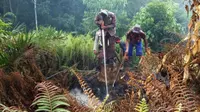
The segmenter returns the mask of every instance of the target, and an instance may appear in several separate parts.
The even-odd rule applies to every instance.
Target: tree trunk
[[[37,0],[34,0],[34,6],[35,18],[36,31],[38,31],[38,27],[37,14],[37,5],[36,7],[37,3]]]
[[[9,0],[9,4],[10,12],[14,13],[13,12],[12,8],[12,4],[11,0]]]
[[[4,0],[3,5],[3,12],[5,15],[6,11],[6,0]]]

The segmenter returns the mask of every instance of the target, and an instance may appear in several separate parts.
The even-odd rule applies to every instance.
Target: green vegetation
[[[34,36],[33,40],[32,38],[33,43],[34,43],[41,48],[51,52],[55,55],[56,55],[58,64],[61,66],[72,66],[72,65],[77,63],[79,64],[78,67],[83,69],[90,68],[93,66],[94,66],[95,56],[92,49],[93,47],[93,41],[90,35],[78,35],[74,36],[71,34],[61,31],[56,31],[55,28],[48,27],[48,28],[41,27],[39,30],[39,32],[33,32]]]
[[[182,28],[181,24],[177,23],[175,16],[176,8],[177,10],[176,4],[174,5],[172,1],[162,2],[158,0],[155,0],[147,4],[147,6],[143,8],[134,16],[134,20],[132,22],[132,26],[135,24],[140,24],[143,29],[146,33],[148,37],[149,46],[154,50],[160,50],[162,46],[160,46],[161,41],[164,39],[169,38],[167,39],[174,41],[172,42],[176,42],[181,39],[180,38],[179,36],[173,35],[173,33],[180,33]]]
[[[67,103],[67,99],[64,95],[60,94],[60,92],[59,88],[55,86],[50,82],[44,82],[42,83],[37,84],[36,89],[37,87],[38,93],[36,96],[34,101],[33,102],[32,106],[36,106],[37,104],[38,108],[35,110],[38,112],[45,112],[43,111],[48,112],[70,112],[67,110],[63,108],[70,105]]]
[[[148,104],[147,104],[145,99],[143,98],[137,105],[135,109],[137,112],[148,112],[149,111]]]
[[[55,64],[60,68],[64,66],[71,66],[74,64],[79,63],[78,68],[84,69],[88,69],[93,67],[95,63],[95,56],[92,49],[93,47],[93,41],[90,35],[80,35],[74,36],[71,34],[66,33],[61,31],[56,31],[55,28],[48,27],[48,28],[41,27],[38,33],[34,31],[26,34],[21,33],[17,35],[13,36],[5,35],[7,36],[1,36],[1,43],[0,47],[1,51],[0,56],[0,66],[3,67],[7,67],[11,68],[16,59],[22,55],[25,52],[26,48],[31,46],[32,45],[41,49],[45,50],[55,56],[57,60]]]
[[[107,9],[115,13],[117,17],[117,36],[123,37],[128,30],[128,29],[139,23],[147,35],[149,43],[149,47],[155,51],[160,51],[162,42],[170,41],[175,42],[179,41],[180,37],[179,33],[184,33],[184,29],[183,25],[185,25],[186,15],[177,3],[171,0],[164,0],[166,1],[158,0],[116,0],[118,1],[110,0],[111,1],[104,0],[93,2],[90,0],[78,0],[74,1],[60,0],[56,2],[53,0],[42,0],[37,1],[37,9],[39,29],[38,31],[33,30],[35,26],[34,16],[33,2],[25,0],[10,0],[8,1],[1,1],[0,5],[2,8],[0,11],[1,16],[0,23],[0,28],[1,36],[1,66],[10,66],[19,55],[22,54],[24,49],[31,44],[32,45],[48,52],[55,58],[57,69],[67,66],[71,66],[76,63],[78,63],[78,68],[85,69],[89,69],[93,68],[96,62],[92,49],[93,45],[93,39],[95,32],[98,28],[94,23],[94,16],[102,9]],[[119,52],[119,46],[117,46],[117,52]],[[12,50],[8,51],[8,49],[16,49]],[[28,32],[25,32],[27,28]]]
[[[77,112],[84,110],[91,110],[92,108],[81,105],[72,98],[66,96],[70,94],[67,92],[68,88],[72,88],[78,85],[83,87],[87,82],[83,84],[86,75],[90,82],[95,77],[100,77],[92,69],[96,68],[97,60],[93,52],[94,35],[98,28],[94,22],[95,15],[102,9],[107,9],[115,13],[117,18],[117,34],[124,42],[126,32],[136,24],[141,25],[142,29],[147,35],[149,46],[152,51],[162,51],[162,43],[169,43],[174,45],[182,39],[181,37],[186,34],[188,21],[186,12],[184,12],[184,8],[180,5],[180,1],[175,0],[37,0],[36,9],[37,14],[38,28],[35,28],[35,23],[34,0],[1,0],[0,3],[0,88],[0,103],[0,111],[15,111],[22,109],[29,111],[66,111],[66,112],[74,110]],[[152,66],[158,69],[157,61],[161,63],[162,55],[153,53],[146,56],[153,56],[143,65],[145,70],[141,72],[139,67],[134,67],[139,61],[139,57],[133,57],[133,64],[134,70],[139,69],[134,73],[125,71],[129,77],[127,87],[131,89],[126,92],[126,97],[122,96],[116,101],[108,103],[113,97],[108,97],[99,105],[95,105],[98,112],[110,112],[116,109],[120,112],[128,112],[129,108],[139,112],[147,112],[153,110],[155,105],[155,110],[162,106],[159,101],[168,101],[166,92],[172,93],[174,88],[165,89],[164,85],[157,87],[158,81],[153,75],[156,70],[149,70],[151,63],[155,62]],[[168,67],[164,68],[160,68],[160,70],[165,70],[171,75],[176,76],[173,74],[183,75],[183,68],[186,74],[187,79],[195,80],[199,88],[199,73],[199,63],[200,41],[198,37],[195,42],[194,47],[192,45],[187,48],[187,68],[180,67],[175,64],[179,63],[183,63],[183,58],[185,54],[184,50],[180,49],[179,53],[173,54],[180,54],[179,58],[175,58],[175,55],[170,54],[174,61],[167,60],[167,56],[162,60],[162,64],[165,62],[170,62],[164,65],[158,67]],[[145,89],[148,100],[142,99],[141,101],[137,101],[138,96],[137,87]],[[73,75],[68,68],[76,66],[78,71],[83,73],[79,84],[76,76]],[[186,105],[182,104],[178,101],[169,101],[169,105],[175,109],[174,105],[178,102],[181,104],[177,106],[177,111],[182,111]],[[174,84],[183,80],[179,77],[176,79],[172,76],[173,81],[169,82],[176,86],[182,86]],[[192,37],[198,36],[199,22],[194,29],[195,33]],[[189,78],[192,66],[196,72]],[[34,101],[34,86],[38,91]],[[85,90],[90,94],[95,95],[89,88]],[[116,50],[118,54],[121,50],[116,44]],[[51,79],[53,83],[42,82]],[[158,100],[155,100],[153,95],[157,95]],[[148,82],[145,82],[147,78],[152,79]],[[18,108],[12,108],[12,104]],[[133,75],[138,75],[138,79]],[[170,100],[178,100],[176,99],[170,98]],[[127,77],[123,76],[120,80]],[[98,92],[102,92],[97,88]],[[170,97],[174,95],[170,93]],[[155,57],[157,60],[153,60]],[[141,80],[139,79],[141,75]]]
[[[6,23],[0,19],[0,33],[3,34],[7,34],[10,33],[6,30],[9,28],[10,28],[10,24]]]
[[[68,32],[72,32],[81,34],[94,33],[95,29],[97,29],[93,21],[95,16],[100,10],[101,9],[107,9],[115,13],[117,17],[117,33],[119,36],[123,36],[127,30],[131,27],[130,23],[138,11],[148,3],[152,1],[153,0],[108,0],[110,1],[104,0],[99,1],[85,0],[56,0],[58,1],[52,0],[37,0],[37,9],[36,9],[38,17],[38,25],[41,26],[50,26],[54,27],[59,30],[62,30]],[[0,2],[0,15],[12,15],[6,12],[11,12],[16,16],[10,16],[12,19],[15,25],[19,23],[25,23],[27,27],[28,31],[29,30],[35,29],[34,10],[34,5],[33,1],[27,0],[5,0]],[[186,25],[184,21],[186,20],[185,17],[182,12],[183,12],[184,8],[180,8],[178,7],[177,11],[180,13],[176,15],[177,21],[183,25]],[[172,1],[170,0],[164,0],[167,1]],[[174,1],[173,4],[175,3]]]

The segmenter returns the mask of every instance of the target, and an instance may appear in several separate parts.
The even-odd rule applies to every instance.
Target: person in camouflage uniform
[[[115,57],[115,42],[116,26],[116,17],[114,13],[107,10],[102,10],[96,15],[95,20],[95,22],[99,29],[96,33],[95,37],[94,46],[93,51],[94,49],[94,54],[96,54],[98,59],[98,65],[97,69],[100,70],[100,66],[103,60],[103,47],[102,49],[103,43],[102,34],[101,30],[104,30],[105,39],[105,43],[106,55],[107,63],[112,62],[114,57]]]

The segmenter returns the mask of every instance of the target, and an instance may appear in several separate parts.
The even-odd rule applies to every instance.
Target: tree
[[[56,0],[58,1],[52,0],[40,0],[42,1],[38,1],[38,17],[40,17],[40,18],[39,24],[42,25],[47,26],[51,25],[51,26],[55,27],[60,30],[64,30],[68,32],[75,31],[80,31],[81,29],[81,24],[83,16],[84,8],[84,6],[82,0]]]
[[[12,4],[11,0],[9,0],[9,4],[10,12],[14,13],[13,12],[12,8]]]
[[[169,34],[175,32],[180,32],[180,24],[177,23],[176,20],[174,13],[175,13],[176,6],[172,5],[171,1],[161,1],[157,0],[149,3],[137,13],[132,22],[131,25],[132,26],[136,24],[140,24],[142,28],[146,33],[150,46],[153,50],[160,50],[160,46],[159,45],[162,39],[167,38],[174,38],[170,40],[173,40],[178,38],[170,37]]]
[[[132,16],[136,16],[134,15],[139,11],[141,7],[145,6],[150,0],[127,0],[127,5],[126,10],[129,18],[131,19],[134,17]]]
[[[38,25],[37,12],[37,0],[33,0],[34,4],[34,7],[35,19],[36,31],[38,30]]]

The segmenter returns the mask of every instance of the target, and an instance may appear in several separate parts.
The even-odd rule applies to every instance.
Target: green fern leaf
[[[67,109],[58,108],[53,111],[55,112],[71,112],[67,110],[65,110]]]
[[[54,85],[50,82],[41,82],[43,83],[39,83],[36,87],[39,93],[36,96],[32,104],[32,106],[35,105],[37,105],[38,109],[37,107],[36,112],[42,112],[40,111],[51,112],[70,112],[64,108],[68,108],[66,107],[70,105],[66,102],[67,100],[67,98],[63,95],[61,95],[58,93],[59,89],[58,87]]]
[[[144,98],[136,105],[135,110],[139,112],[148,112],[149,111],[148,104],[147,104],[145,99]]]
[[[65,96],[61,95],[57,95],[52,97],[52,101],[61,100],[67,100],[67,98]]]
[[[70,105],[62,101],[54,101],[52,105],[52,109],[55,109],[59,106],[68,106]]]
[[[35,111],[37,112],[45,111],[46,112],[47,111],[48,112],[52,111],[51,110],[43,108],[40,108]]]

